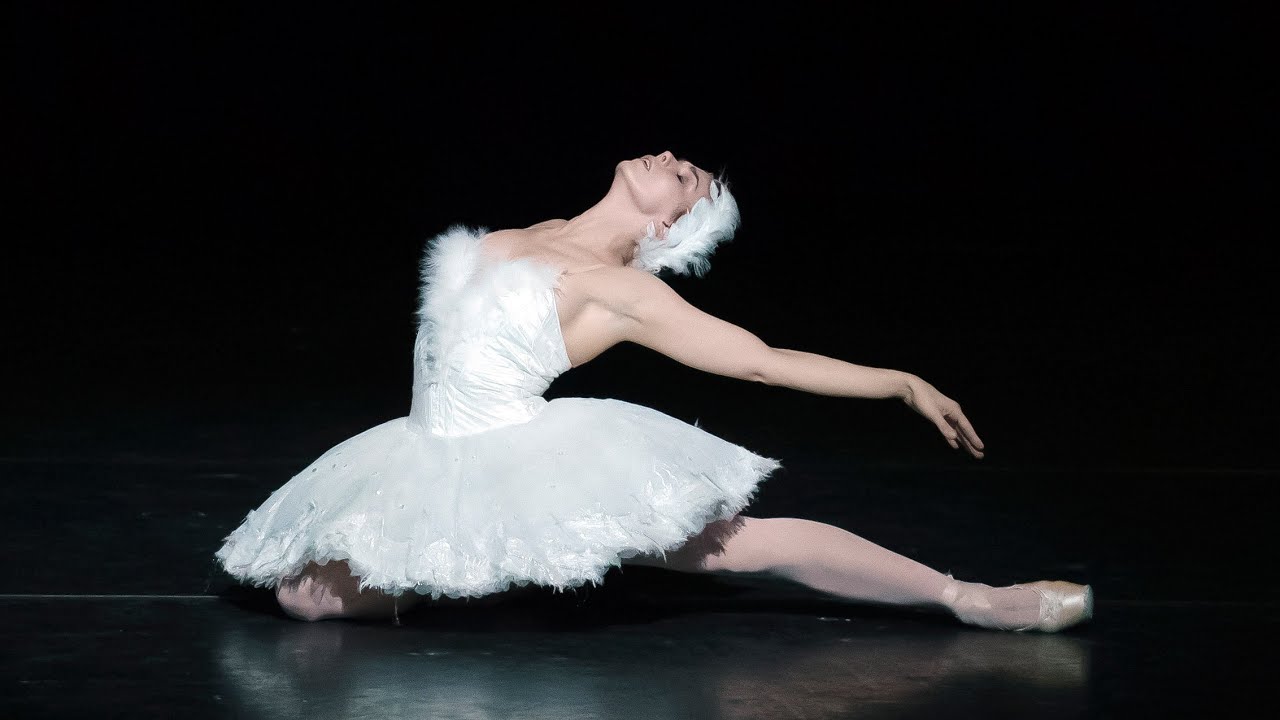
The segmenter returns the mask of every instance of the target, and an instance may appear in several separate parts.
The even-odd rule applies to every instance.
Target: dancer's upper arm
[[[685,365],[714,374],[746,380],[767,382],[769,366],[778,360],[777,353],[757,336],[743,328],[704,312],[687,302],[666,283],[648,272],[628,268],[611,279],[609,304],[616,318],[618,339],[630,341],[657,351]]]

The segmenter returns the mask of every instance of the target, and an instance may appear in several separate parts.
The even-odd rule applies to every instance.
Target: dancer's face
[[[679,217],[688,212],[700,198],[710,198],[711,175],[686,160],[678,160],[668,151],[655,156],[649,155],[619,163],[616,169],[616,180],[621,182],[640,212],[652,220],[658,237],[665,237],[667,230]]]

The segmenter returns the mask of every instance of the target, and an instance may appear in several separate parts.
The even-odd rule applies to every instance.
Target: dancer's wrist
[[[900,371],[894,371],[897,375],[895,380],[896,384],[896,397],[901,400],[909,404],[918,386],[923,381],[920,377],[908,372]]]

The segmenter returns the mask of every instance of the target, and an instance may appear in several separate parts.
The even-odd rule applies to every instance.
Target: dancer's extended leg
[[[1004,625],[1021,626],[1037,621],[1040,609],[1038,593],[1028,588],[993,588],[984,584],[959,581],[835,526],[798,518],[753,518],[739,515],[732,519],[712,523],[680,548],[661,557],[644,555],[626,559],[624,563],[655,566],[687,572],[734,573],[763,573],[789,579],[815,589],[852,600],[890,604],[924,606],[952,609],[949,603],[958,594],[971,599],[979,593],[990,606],[991,617]]]

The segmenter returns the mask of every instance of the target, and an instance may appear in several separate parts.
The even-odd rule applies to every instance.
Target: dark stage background
[[[1276,93],[1255,19],[1213,7],[1146,3],[1111,9],[923,7],[907,10],[677,12],[658,8],[585,16],[568,10],[480,12],[464,17],[410,5],[370,10],[188,8],[166,3],[128,9],[57,2],[19,8],[13,43],[21,130],[10,134],[15,217],[7,244],[4,454],[15,457],[306,461],[341,439],[408,410],[418,262],[425,240],[455,221],[501,229],[577,214],[606,191],[616,161],[669,149],[711,170],[726,170],[744,214],[739,236],[718,250],[707,278],[668,280],[693,304],[752,330],[770,344],[919,373],[962,404],[990,449],[981,463],[950,449],[932,427],[901,404],[811,396],[705,375],[636,346],[621,346],[557,381],[547,395],[613,396],[656,407],[783,459],[798,454],[842,465],[1014,468],[1275,471],[1272,317],[1262,310],[1274,273],[1261,254],[1272,241],[1263,107]]]
[[[4,235],[0,425],[0,503],[7,511],[0,616],[9,657],[0,716],[84,716],[108,707],[167,717],[260,716],[254,709],[419,708],[425,697],[455,709],[491,697],[502,714],[564,688],[564,715],[611,707],[608,717],[828,716],[827,707],[912,717],[1230,715],[1272,681],[1277,637],[1271,506],[1260,500],[1278,475],[1273,288],[1275,80],[1274,34],[1264,19],[1214,3],[927,5],[762,11],[736,6],[440,10],[427,4],[329,5],[34,2],[12,9]],[[1090,583],[1098,594],[1095,620],[1060,636],[994,634],[935,617],[637,566],[571,593],[514,595],[495,610],[410,612],[419,629],[287,621],[269,590],[237,588],[212,555],[250,509],[336,443],[409,412],[419,261],[427,240],[455,222],[498,229],[575,216],[604,195],[618,161],[667,149],[728,176],[743,212],[739,235],[716,252],[707,278],[667,278],[695,306],[750,329],[770,344],[918,374],[961,403],[988,447],[984,461],[951,449],[932,425],[901,403],[816,396],[703,374],[636,345],[619,346],[555,381],[547,396],[615,397],[656,408],[783,462],[748,509],[755,517],[801,517],[831,523],[962,579],[1002,585],[1044,578]]]

